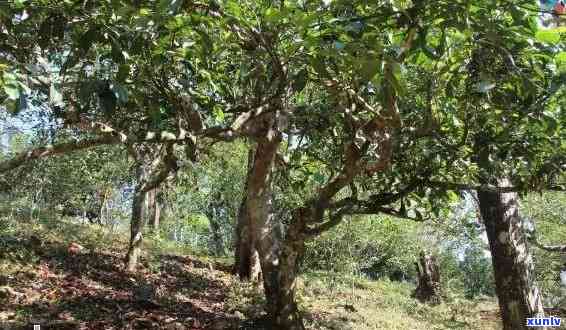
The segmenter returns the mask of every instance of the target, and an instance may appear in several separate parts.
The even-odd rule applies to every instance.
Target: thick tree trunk
[[[136,171],[136,187],[135,187],[132,205],[131,224],[131,235],[129,247],[125,262],[127,271],[135,271],[141,252],[141,246],[143,237],[143,233],[142,233],[146,217],[144,204],[146,204],[146,194],[142,190],[147,175],[146,171],[145,164],[138,164]]]
[[[258,251],[262,271],[267,313],[274,329],[290,330],[305,329],[295,301],[295,283],[297,272],[297,260],[300,254],[300,247],[304,245],[304,240],[300,240],[300,231],[291,226],[283,243],[282,238],[282,223],[272,215],[272,171],[275,157],[280,141],[280,136],[272,137],[272,139],[258,142],[254,158],[252,172],[248,182],[246,204],[252,238]]]
[[[416,263],[417,279],[417,286],[413,295],[420,301],[435,304],[439,304],[441,301],[441,294],[440,273],[438,263],[434,256],[421,252],[419,259]]]
[[[279,254],[279,263],[277,267],[273,267],[271,263],[262,264],[264,271],[264,286],[267,304],[267,311],[273,323],[274,329],[295,330],[301,330],[305,329],[302,318],[299,312],[295,299],[296,281],[298,273],[298,263],[300,258],[304,252],[305,246],[305,238],[302,226],[304,222],[303,218],[296,217],[287,229],[285,238],[281,246]]]
[[[259,256],[251,235],[250,230],[249,217],[247,216],[245,198],[244,198],[240,207],[238,215],[238,219],[236,229],[235,264],[235,273],[239,276],[241,280],[256,282],[260,280],[261,272],[261,268],[259,260]]]
[[[526,318],[545,316],[540,293],[534,279],[534,268],[532,258],[528,248],[526,236],[523,231],[521,219],[519,215],[517,193],[503,193],[479,191],[478,195],[481,214],[486,227],[493,263],[497,294],[501,311],[504,329],[508,330],[531,329],[526,326]],[[500,180],[499,186],[509,186],[508,180]]]

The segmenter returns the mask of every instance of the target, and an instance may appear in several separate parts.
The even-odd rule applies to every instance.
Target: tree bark
[[[264,287],[267,300],[267,311],[271,318],[275,329],[296,330],[301,330],[305,329],[302,318],[299,312],[295,299],[296,281],[298,273],[298,263],[305,250],[304,218],[300,216],[293,218],[292,222],[285,232],[286,236],[280,248],[279,255],[279,264],[274,268],[272,263],[262,263],[264,274]]]
[[[161,205],[158,198],[156,198],[154,211],[153,216],[153,227],[154,231],[158,231],[159,229],[161,217]]]
[[[246,199],[246,207],[250,225],[250,233],[258,251],[263,277],[263,283],[266,299],[266,310],[273,329],[292,330],[305,329],[295,301],[295,284],[297,272],[297,261],[301,251],[300,247],[304,246],[304,240],[300,239],[303,234],[294,223],[288,228],[285,241],[282,240],[282,223],[274,217],[272,206],[272,171],[275,158],[281,139],[279,134],[267,134],[272,138],[258,141],[253,161],[252,174],[249,178]]]
[[[160,215],[160,207],[158,199],[159,189],[157,187],[147,192],[147,210],[148,208],[147,214],[148,216],[147,223],[149,227],[153,233],[157,233],[159,229]]]
[[[125,258],[126,270],[131,272],[135,271],[141,252],[141,245],[143,237],[142,231],[144,226],[146,217],[144,204],[146,204],[146,194],[143,190],[143,186],[147,176],[147,170],[146,165],[138,162],[136,170],[136,185],[133,198],[131,220],[131,236],[128,251]]]
[[[235,262],[234,267],[235,273],[239,276],[241,280],[248,281],[259,281],[261,274],[261,268],[259,260],[259,255],[255,246],[250,230],[250,219],[247,212],[246,203],[247,197],[243,196],[242,201],[239,208],[235,233]],[[253,164],[253,150],[248,151],[248,165],[247,176],[244,191],[247,193],[248,181],[252,172]]]
[[[163,160],[155,146],[139,144],[128,147],[136,162],[136,185],[133,196],[131,222],[131,234],[129,248],[125,258],[126,270],[131,271],[135,270],[141,251],[141,245],[143,237],[143,230],[148,217],[148,209],[147,202],[148,192],[152,190],[157,189],[160,184],[178,170],[177,163],[172,144],[167,146],[166,153]]]
[[[236,231],[235,262],[234,269],[235,267],[235,273],[239,276],[241,280],[256,282],[260,280],[261,274],[261,269],[258,252],[253,241],[250,229],[249,217],[247,216],[246,205],[246,199],[244,198],[239,210]]]
[[[208,215],[209,222],[209,226],[212,234],[210,247],[215,256],[219,256],[224,254],[224,247],[219,216],[220,211],[218,206],[213,203],[211,207],[211,211]]]
[[[517,193],[502,193],[483,191],[478,191],[478,196],[481,215],[485,224],[492,257],[497,294],[501,311],[503,326],[505,330],[533,329],[526,326],[526,318],[543,317],[544,313],[540,292],[534,280],[534,268],[532,258],[528,248],[527,239],[523,231],[522,224],[518,209]],[[509,180],[500,180],[499,185],[509,186]]]
[[[112,136],[105,136],[103,137],[86,140],[62,143],[54,145],[49,145],[28,150],[20,153],[16,155],[11,159],[0,162],[0,173],[6,172],[14,169],[28,162],[36,159],[78,151],[87,149],[101,145],[108,145],[120,143],[120,140]]]
[[[438,263],[434,256],[421,252],[418,262],[416,262],[417,280],[417,287],[413,295],[420,301],[435,304],[439,304],[441,301],[441,296],[440,273]]]

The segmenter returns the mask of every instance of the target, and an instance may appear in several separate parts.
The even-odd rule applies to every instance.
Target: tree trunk
[[[247,213],[246,204],[247,197],[244,196],[239,208],[235,234],[235,266],[234,264],[235,273],[239,276],[241,280],[259,281],[261,274],[261,268],[259,260],[259,255],[255,246],[250,230],[250,219]],[[247,191],[248,183],[253,166],[253,150],[248,151],[248,171],[244,191]]]
[[[153,216],[152,222],[153,220],[153,228],[156,232],[159,230],[161,214],[161,204],[160,204],[158,199],[156,198]]]
[[[298,273],[298,263],[300,258],[304,252],[305,246],[305,238],[302,226],[304,219],[296,217],[286,230],[286,236],[280,248],[279,257],[279,264],[274,268],[272,263],[262,263],[264,274],[264,286],[267,304],[267,311],[275,329],[294,330],[301,330],[305,329],[302,318],[299,312],[297,304],[295,300],[296,280]]]
[[[158,232],[159,228],[160,214],[160,207],[158,199],[159,188],[155,188],[147,192],[147,213],[148,217],[147,222],[148,226],[151,230],[154,233]]]
[[[481,214],[485,224],[491,252],[496,286],[496,291],[499,301],[504,329],[508,330],[531,329],[526,326],[526,318],[545,316],[539,290],[534,280],[534,268],[531,255],[529,251],[518,210],[517,194],[479,191],[478,195]],[[508,180],[499,180],[499,186],[509,186]]]
[[[416,262],[417,280],[417,287],[412,295],[420,301],[435,304],[439,304],[441,301],[441,296],[440,273],[438,263],[434,256],[421,252],[418,262]]]
[[[250,226],[250,232],[257,248],[263,275],[263,282],[266,299],[266,308],[273,329],[292,330],[305,329],[295,301],[295,283],[297,272],[297,261],[300,254],[300,247],[304,245],[304,240],[300,241],[301,231],[295,228],[293,223],[287,232],[287,237],[283,243],[282,238],[282,223],[272,215],[272,172],[275,156],[281,140],[279,135],[258,142],[253,163],[252,174],[249,178],[246,199],[246,205]]]
[[[136,171],[136,187],[135,187],[132,205],[131,224],[131,235],[129,247],[125,262],[127,271],[135,271],[141,252],[141,246],[143,235],[142,231],[144,226],[146,217],[144,204],[146,204],[146,194],[142,190],[147,174],[147,170],[145,164],[141,163],[138,163]]]
[[[212,252],[217,256],[224,255],[224,247],[222,235],[221,230],[221,226],[219,220],[219,211],[216,207],[212,207],[212,212],[210,212],[208,217],[209,219],[209,224],[212,235],[211,248]]]

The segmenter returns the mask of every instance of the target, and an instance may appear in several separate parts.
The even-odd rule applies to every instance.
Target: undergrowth
[[[58,321],[84,325],[88,328],[143,328],[149,326],[164,328],[166,324],[176,324],[178,329],[198,329],[221,328],[260,329],[264,327],[264,299],[260,285],[256,283],[242,283],[230,273],[231,259],[196,256],[194,252],[154,235],[148,235],[144,244],[144,253],[138,275],[124,274],[121,269],[122,258],[127,246],[128,232],[121,231],[111,232],[104,227],[79,223],[40,212],[34,219],[0,217],[0,319],[0,323],[26,324],[38,320],[45,322]],[[358,276],[323,272],[306,272],[297,283],[297,299],[308,329],[500,329],[496,303],[489,299],[471,301],[454,292],[445,293],[445,302],[435,307],[419,303],[410,297],[415,285],[387,280],[372,281]],[[139,306],[135,298],[136,289],[144,286],[151,287],[158,307]],[[79,256],[69,256],[66,248],[70,242],[76,242],[85,247],[86,252]]]

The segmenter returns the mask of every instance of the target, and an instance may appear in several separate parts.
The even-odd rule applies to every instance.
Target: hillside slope
[[[148,241],[140,270],[134,275],[121,270],[123,253],[127,243],[125,234],[111,233],[102,228],[48,217],[40,217],[40,221],[30,222],[0,218],[0,329],[26,329],[32,324],[41,324],[43,329],[258,329],[263,327],[262,294],[258,285],[241,283],[229,271],[228,262],[187,255],[181,250],[163,248],[159,241]],[[322,273],[310,273],[303,276],[299,282],[298,300],[304,311],[307,328],[313,329],[499,329],[496,304],[492,301],[475,302],[452,298],[449,304],[432,307],[421,304],[409,297],[413,288],[410,284],[385,281],[374,281]],[[84,247],[70,251],[69,247],[72,242]]]

